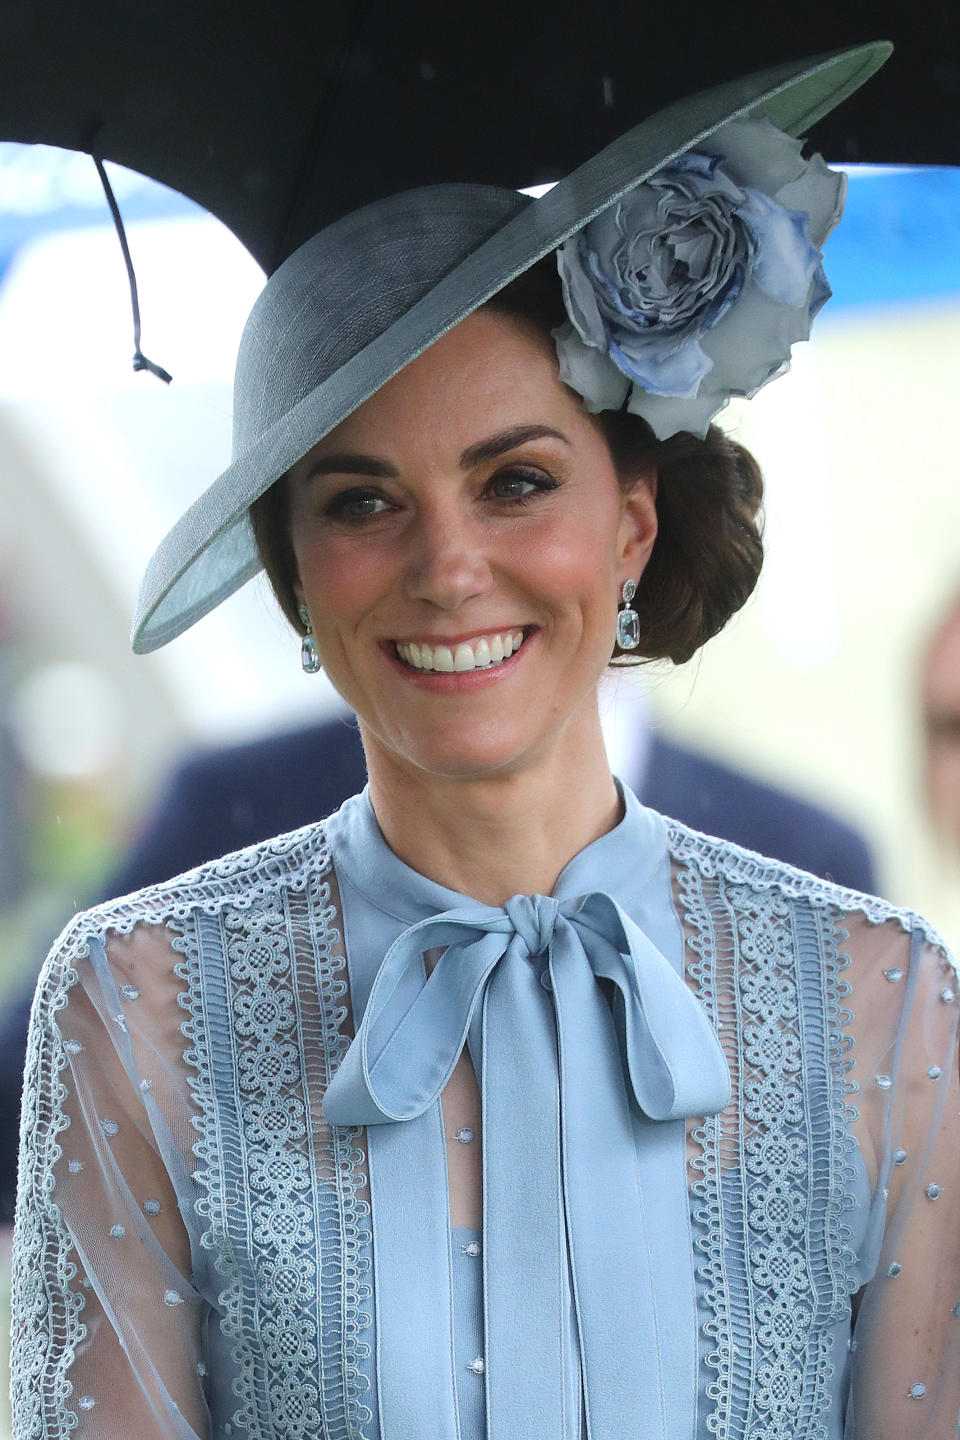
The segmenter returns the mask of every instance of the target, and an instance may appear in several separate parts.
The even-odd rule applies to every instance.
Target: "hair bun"
[[[662,442],[652,441],[647,455],[658,471],[657,510],[660,528],[651,556],[641,578],[633,604],[640,622],[642,656],[647,659],[667,658],[678,664],[684,663],[742,607],[755,587],[762,567],[763,551],[758,515],[763,497],[762,473],[752,454],[712,425],[703,440],[685,431]],[[637,423],[633,416],[617,415],[610,430]],[[615,451],[625,446],[611,436]]]

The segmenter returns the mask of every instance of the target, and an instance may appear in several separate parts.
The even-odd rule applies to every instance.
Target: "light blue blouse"
[[[484,1113],[484,1327],[476,1336],[494,1435],[528,1434],[532,1424],[557,1439],[581,1434],[580,1379],[592,1436],[614,1440],[629,1412],[650,1416],[650,1433],[670,1433],[671,1417],[697,1390],[697,1328],[690,1225],[686,1174],[685,1117],[717,1112],[730,1097],[726,1062],[698,1002],[683,982],[684,938],[672,901],[665,823],[628,793],[622,823],[574,858],[559,877],[552,899],[515,897],[504,913],[423,878],[400,861],[384,843],[367,794],[347,803],[327,825],[342,906],[354,1014],[365,1020],[327,1095],[324,1113],[339,1124],[367,1124],[379,1341],[378,1403],[386,1432],[452,1440],[457,1434],[456,1397],[464,1390],[460,1367],[451,1386],[451,1325],[460,1308],[450,1286],[462,1267],[451,1268],[445,1151],[439,1096],[466,1038],[480,1082]],[[443,944],[450,946],[427,982],[422,953]],[[434,1397],[429,1420],[419,1411],[424,1393]]]
[[[410,870],[387,847],[365,793],[327,820],[77,918],[53,951],[40,982],[31,1033],[14,1261],[13,1434],[308,1440],[519,1440],[918,1440],[954,1432],[960,1390],[960,1144],[955,971],[922,920],[665,822],[625,790],[622,822],[570,861],[550,897],[514,897],[503,909],[481,905]],[[451,1229],[441,1092],[465,1044],[478,1077],[483,1116],[483,1233]]]

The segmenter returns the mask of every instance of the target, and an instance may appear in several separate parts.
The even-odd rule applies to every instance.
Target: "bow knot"
[[[511,923],[532,957],[543,954],[549,949],[560,910],[560,904],[556,899],[539,894],[529,897],[518,893],[506,901],[504,909]]]
[[[609,895],[599,891],[561,903],[543,895],[511,897],[503,909],[478,905],[448,911],[412,926],[395,941],[379,969],[358,1031],[325,1094],[324,1113],[332,1124],[364,1125],[414,1119],[437,1101],[453,1071],[493,981],[510,955],[527,962],[514,940],[532,957],[545,954],[544,987],[551,991],[558,1025],[564,1008],[571,1024],[588,1025],[587,1012],[614,1024],[624,1077],[638,1109],[653,1121],[713,1113],[722,1108],[729,1094],[729,1077],[723,1054],[700,1005],[670,963]],[[423,955],[435,947],[444,951],[428,978],[424,974]],[[613,1015],[598,981],[612,981]]]

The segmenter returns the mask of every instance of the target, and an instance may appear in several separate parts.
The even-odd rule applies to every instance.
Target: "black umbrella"
[[[915,8],[892,0],[865,7],[850,0],[809,0],[805,5],[637,3],[633,0],[487,0],[471,6],[439,0],[137,0],[0,0],[0,139],[48,143],[97,153],[148,174],[191,197],[226,223],[268,271],[322,224],[379,195],[415,184],[462,179],[521,186],[557,178],[664,102],[748,70],[874,38],[891,38],[898,50],[882,74],[813,131],[817,145],[831,160],[960,163],[960,21],[955,0]]]

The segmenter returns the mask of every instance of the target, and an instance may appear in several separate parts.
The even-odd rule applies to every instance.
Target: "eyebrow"
[[[567,445],[571,443],[564,433],[547,425],[528,424],[512,427],[466,448],[460,455],[460,467],[465,470],[487,462],[522,445],[538,439],[553,438]],[[398,473],[395,467],[381,458],[356,452],[339,452],[318,458],[307,471],[307,478],[333,474],[349,474],[380,478],[397,478]]]
[[[466,448],[460,456],[460,466],[465,470],[493,459],[513,449],[537,439],[548,438],[555,438],[568,445],[570,444],[568,437],[553,427],[543,425],[529,424],[510,428],[491,437]]]
[[[382,478],[396,478],[397,473],[395,467],[380,458],[353,452],[342,452],[321,457],[312,464],[307,473],[307,479],[330,474],[351,474]]]

